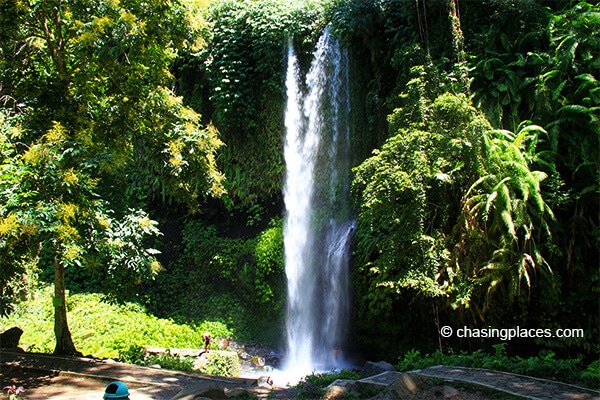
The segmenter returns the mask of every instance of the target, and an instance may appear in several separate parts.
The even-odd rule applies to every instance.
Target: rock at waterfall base
[[[325,400],[330,400],[342,398],[347,398],[349,394],[360,395],[360,390],[359,386],[357,382],[352,380],[337,379],[326,388],[326,392],[322,399]]]
[[[223,380],[221,381],[209,381],[197,382],[187,386],[172,399],[181,400],[196,400],[204,398],[213,399],[226,399],[238,397],[244,397],[261,396],[265,397],[270,393],[270,389],[261,388],[256,380],[250,380],[235,382]]]
[[[364,365],[361,371],[360,376],[361,379],[373,376],[389,371],[396,371],[395,367],[391,364],[385,361],[381,361],[377,362],[367,361]]]

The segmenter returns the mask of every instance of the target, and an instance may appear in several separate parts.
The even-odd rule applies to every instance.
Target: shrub
[[[343,369],[338,372],[334,371],[319,373],[314,373],[305,377],[305,381],[310,382],[315,385],[321,387],[325,387],[330,385],[334,381],[339,379],[352,380],[356,380],[360,379],[360,374],[354,370]]]
[[[233,352],[211,352],[207,354],[208,362],[201,368],[200,372],[207,374],[214,375],[232,377],[239,377],[241,374],[241,365],[237,353]]]
[[[143,347],[133,345],[126,349],[119,351],[119,361],[144,366],[159,365],[163,368],[171,370],[190,372],[194,371],[194,357],[186,357],[182,358],[169,354],[168,349],[166,354],[154,354],[148,355],[145,351]]]
[[[140,346],[132,345],[127,348],[120,350],[119,353],[118,359],[122,362],[133,364],[141,365],[145,365],[145,358],[146,354],[144,348]]]
[[[580,375],[582,384],[595,389],[598,390],[600,389],[600,360],[596,360],[591,363],[588,366]]]

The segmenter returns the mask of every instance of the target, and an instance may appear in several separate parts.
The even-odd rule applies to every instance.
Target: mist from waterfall
[[[347,53],[326,29],[317,45],[311,66],[303,82],[300,76],[299,63],[290,40],[286,81],[287,105],[285,114],[286,136],[284,153],[287,172],[284,193],[286,216],[284,231],[285,267],[288,285],[288,298],[286,326],[287,337],[286,370],[293,370],[307,374],[313,371],[343,367],[346,363],[344,352],[349,328],[350,301],[348,280],[350,257],[350,246],[354,228],[350,210],[349,113],[348,68]]]

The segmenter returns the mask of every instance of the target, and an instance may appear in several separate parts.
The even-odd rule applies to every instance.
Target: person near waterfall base
[[[210,348],[211,336],[211,334],[207,332],[205,332],[202,336],[202,340],[204,343],[205,344],[204,349],[206,353],[208,353]]]

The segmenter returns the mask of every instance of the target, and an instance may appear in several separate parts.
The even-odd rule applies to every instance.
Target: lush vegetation
[[[156,274],[160,269],[153,250],[146,250],[142,244],[143,236],[158,233],[155,224],[143,211],[136,210],[147,196],[163,198],[174,196],[192,199],[222,193],[221,176],[215,166],[215,152],[221,145],[214,128],[201,126],[199,115],[180,100],[168,87],[171,77],[169,69],[178,49],[198,47],[197,16],[191,7],[164,7],[162,2],[138,3],[100,2],[94,3],[37,1],[29,3],[7,1],[2,3],[0,46],[3,56],[0,64],[3,82],[1,190],[3,301],[19,292],[12,284],[28,262],[43,266],[50,260],[54,268],[56,353],[67,354],[77,353],[66,322],[65,269],[83,267],[100,269],[119,280],[135,280]]]
[[[492,1],[477,6],[472,3],[461,4],[461,19],[456,19],[456,8],[436,4],[424,11],[420,5],[390,2],[382,9],[370,9],[357,32],[384,25],[367,48],[378,57],[386,46],[392,49],[372,67],[374,80],[380,89],[369,96],[385,96],[389,136],[373,155],[355,168],[354,194],[359,211],[356,257],[360,339],[365,346],[384,355],[390,344],[380,339],[382,335],[405,349],[412,346],[433,348],[493,345],[477,339],[434,339],[440,326],[528,326],[553,328],[585,325],[586,339],[598,336],[598,154],[590,154],[585,148],[598,148],[600,134],[597,72],[600,58],[588,45],[597,45],[597,39],[590,39],[580,29],[598,29],[598,8],[585,2],[552,9],[545,4]],[[598,343],[593,340],[542,340],[511,343],[510,349],[520,353],[550,347],[564,355],[598,354]],[[357,29],[349,29],[343,12],[339,32],[354,44]],[[574,160],[569,149],[582,149]],[[412,25],[412,38],[406,37]]]
[[[555,358],[555,354],[551,352],[542,355],[527,357],[509,357],[506,353],[504,343],[494,346],[494,353],[490,354],[479,350],[471,353],[461,352],[456,354],[444,353],[437,351],[431,354],[422,354],[417,350],[408,351],[399,361],[396,367],[400,371],[408,371],[441,365],[457,366],[497,370],[575,384],[583,385],[592,388],[599,389],[599,383],[598,379],[600,364],[599,359],[586,365],[579,359],[571,359],[561,360]]]
[[[155,314],[167,318],[181,317],[190,320],[196,319],[199,315],[212,320],[222,321],[235,330],[238,339],[250,341],[257,340],[268,343],[277,343],[278,338],[282,333],[282,318],[285,299],[285,293],[282,289],[284,284],[283,238],[282,221],[274,218],[257,237],[237,238],[220,236],[215,226],[198,221],[189,221],[185,223],[182,232],[179,258],[166,267],[166,273],[158,276],[155,281],[149,283],[143,301]],[[189,268],[203,264],[206,268]]]
[[[75,302],[100,302],[100,297],[77,297],[102,292],[103,307],[143,308],[157,319],[185,321],[195,329],[207,320],[243,339],[280,345],[285,296],[282,207],[285,47],[291,37],[305,72],[316,40],[327,23],[349,49],[353,162],[352,192],[358,224],[352,279],[355,296],[355,347],[366,357],[392,360],[416,347],[424,353],[493,349],[494,340],[442,338],[440,326],[554,328],[582,328],[586,338],[513,339],[502,351],[525,360],[543,350],[557,358],[586,361],[597,359],[600,349],[599,193],[600,167],[600,42],[600,8],[589,2],[519,1],[369,1],[347,0],[293,2],[216,0],[207,4],[200,1],[1,1],[0,7],[0,285],[4,326],[24,324],[23,304],[37,299],[54,304],[54,314],[45,312],[38,330],[47,336],[32,341],[40,350],[51,351],[52,319],[57,337],[54,352],[111,353],[147,344],[116,339],[106,344],[96,333],[79,334]],[[56,291],[42,300],[33,293],[50,282]]]
[[[234,333],[221,323],[212,321],[204,321],[197,323],[158,318],[146,312],[139,304],[133,303],[116,304],[105,296],[94,293],[69,295],[67,299],[67,307],[72,335],[77,347],[83,354],[103,358],[118,358],[129,361],[135,361],[132,354],[144,347],[186,348],[195,349],[203,348],[202,333],[209,331],[216,337],[232,337]],[[18,325],[24,331],[20,344],[33,352],[52,352],[55,346],[55,339],[52,329],[52,321],[53,307],[50,287],[35,293],[33,298],[19,304],[10,316],[2,320],[2,330]]]
[[[145,366],[154,366],[159,365],[163,368],[180,371],[189,372],[198,372],[213,375],[233,377],[240,377],[241,373],[241,364],[237,353],[233,352],[215,352],[205,353],[206,362],[202,365],[195,365],[196,357],[188,356],[183,357],[173,354],[167,348],[167,352],[163,354],[147,354],[143,347],[133,345],[128,348],[119,352],[119,360],[127,363]],[[205,326],[205,328],[213,328],[216,326]],[[215,332],[219,330],[217,325]]]
[[[283,172],[283,119],[285,90],[283,86],[285,73],[283,61],[288,37],[292,37],[299,47],[309,54],[325,22],[320,16],[322,9],[318,2],[285,2],[277,1],[243,2],[231,0],[213,2],[207,12],[207,19],[211,26],[205,37],[211,42],[203,52],[185,55],[177,65],[178,84],[187,101],[201,111],[207,121],[212,121],[218,126],[226,146],[220,153],[220,166],[228,179],[223,183],[228,191],[224,200],[229,208],[246,210],[256,204],[266,204],[281,196]]]

